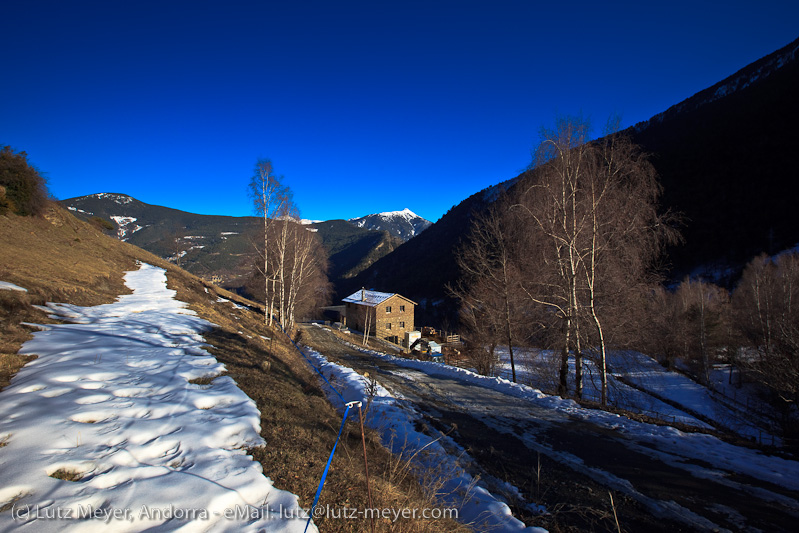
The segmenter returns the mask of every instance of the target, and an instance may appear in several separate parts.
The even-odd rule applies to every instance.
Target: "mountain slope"
[[[386,212],[369,215],[362,217],[348,220],[348,221],[358,227],[376,231],[388,231],[390,234],[395,235],[406,241],[416,236],[426,229],[431,226],[431,222],[417,215],[410,210],[406,208],[402,211]]]
[[[761,252],[772,253],[799,243],[799,227],[794,218],[795,200],[799,195],[799,174],[794,155],[799,142],[796,126],[799,121],[799,74],[799,40],[748,66],[726,79],[648,121],[628,130],[634,140],[650,152],[664,188],[663,204],[687,217],[684,229],[685,245],[670,251],[674,278],[693,272],[727,270],[730,274],[725,281],[730,282],[748,259]]]
[[[402,239],[385,231],[368,230],[357,227],[344,220],[333,220],[311,224],[313,228],[317,229],[323,244],[328,249],[330,264],[329,278],[339,285],[345,280],[352,278],[370,266],[380,258],[388,254],[402,244]]]
[[[214,274],[229,278],[244,274],[248,268],[246,260],[251,248],[246,235],[258,228],[259,219],[255,217],[237,217],[195,214],[166,207],[147,204],[127,195],[112,193],[102,193],[64,200],[60,203],[81,218],[96,216],[113,221],[117,229],[116,233],[118,238],[147,250],[163,258],[169,258],[196,275],[210,276]]]
[[[439,323],[443,320],[454,320],[449,314],[451,305],[436,305],[447,298],[445,286],[455,280],[459,274],[454,259],[455,251],[470,227],[473,214],[484,209],[490,202],[494,188],[490,188],[471,196],[449,210],[442,218],[416,237],[406,242],[389,254],[381,258],[370,267],[352,279],[343,281],[338,286],[338,295],[342,296],[364,287],[387,292],[396,292],[418,302],[416,323]]]
[[[799,142],[799,100],[799,62],[797,58],[798,40],[648,121],[625,131],[648,152],[665,188],[661,206],[683,214],[685,244],[668,250],[673,280],[699,269],[728,272],[728,284],[752,256],[763,251],[773,252],[799,243],[799,227],[793,214],[799,191],[799,168],[795,164],[794,154]],[[436,309],[425,303],[446,298],[445,286],[458,278],[452,252],[468,232],[473,213],[481,211],[495,198],[497,192],[511,187],[524,178],[524,174],[467,198],[424,232],[377,262],[346,286],[355,290],[362,286],[390,292],[399,292],[422,304],[420,311],[435,320],[453,320],[453,309],[446,304]]]
[[[190,272],[205,277],[216,275],[235,286],[236,279],[249,274],[253,249],[251,241],[262,226],[262,221],[257,217],[237,217],[195,214],[166,207],[147,204],[127,195],[115,193],[100,193],[61,201],[62,205],[84,220],[96,216],[114,223],[116,237],[178,264]],[[352,277],[401,244],[403,239],[385,230],[362,228],[343,220],[312,223],[307,227],[317,232],[329,253],[331,266],[329,277],[335,283],[344,278]],[[398,222],[394,225],[395,231],[416,231],[428,221],[403,215],[401,219],[408,227]],[[382,220],[383,226],[392,223],[392,219],[376,215],[362,218],[375,221],[371,226],[376,229]]]

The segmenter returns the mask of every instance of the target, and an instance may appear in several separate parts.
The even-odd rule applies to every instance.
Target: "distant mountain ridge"
[[[386,212],[369,215],[359,218],[349,219],[348,222],[362,228],[378,231],[387,231],[392,234],[397,236],[406,241],[416,236],[433,224],[431,222],[417,215],[406,207],[403,211]]]
[[[732,94],[768,77],[789,63],[795,61],[799,52],[799,38],[784,47],[748,65],[721,81],[699,92],[685,100],[652,117],[633,126],[633,131],[640,132],[651,126],[673,118],[680,114],[694,111],[703,106]]]
[[[251,236],[261,228],[262,220],[255,216],[241,217],[197,214],[142,202],[128,195],[119,193],[98,193],[90,195],[62,200],[61,204],[80,218],[86,220],[96,216],[113,222],[116,237],[176,263],[194,274],[207,277],[219,276],[228,281],[245,276],[250,270],[252,250]],[[429,223],[408,210],[399,212],[404,223],[386,214],[371,215],[354,220],[362,221],[361,227],[354,222],[341,220],[318,222],[302,221],[311,230],[317,232],[330,255],[330,278],[336,285],[342,279],[352,278],[383,256],[389,253]]]

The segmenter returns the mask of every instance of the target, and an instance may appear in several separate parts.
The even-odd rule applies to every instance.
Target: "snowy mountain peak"
[[[348,220],[351,223],[359,227],[376,231],[386,231],[401,238],[406,241],[420,233],[432,224],[432,223],[419,216],[409,209],[407,207],[401,211],[382,212]]]
[[[127,195],[115,193],[98,193],[87,196],[90,197],[100,199],[106,199],[111,200],[120,205],[124,205],[133,202],[133,198]]]
[[[395,211],[378,213],[377,215],[386,218],[390,218],[401,217],[410,220],[417,218],[421,218],[408,208],[406,208],[401,211]]]

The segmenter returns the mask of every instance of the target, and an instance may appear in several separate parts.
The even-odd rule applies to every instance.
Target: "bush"
[[[98,216],[93,216],[87,221],[102,231],[108,232],[112,232],[116,229],[113,223],[110,221]]]
[[[40,215],[47,204],[48,194],[45,180],[35,168],[28,163],[26,152],[22,151],[15,153],[10,146],[3,146],[0,150],[0,214],[5,214],[8,210],[23,216]]]

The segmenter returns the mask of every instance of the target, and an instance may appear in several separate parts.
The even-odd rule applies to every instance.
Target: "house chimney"
[[[361,292],[362,296],[362,301],[365,301],[365,288],[362,288]]]

